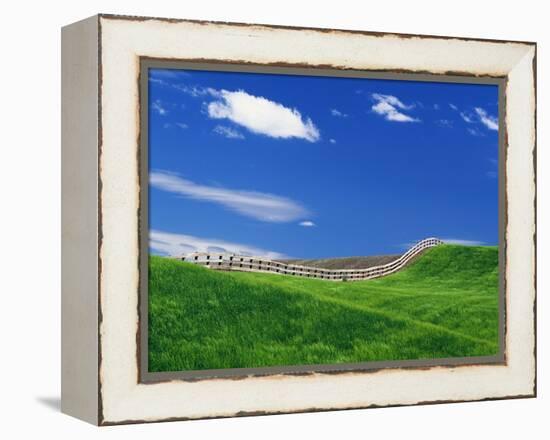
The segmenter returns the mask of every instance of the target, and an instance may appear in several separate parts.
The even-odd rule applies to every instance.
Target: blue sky
[[[164,69],[150,69],[149,80],[150,248],[155,254],[180,254],[195,251],[224,251],[278,258],[285,256],[307,258],[400,253],[414,242],[432,235],[454,243],[496,245],[498,241],[498,86],[390,80],[362,79]]]

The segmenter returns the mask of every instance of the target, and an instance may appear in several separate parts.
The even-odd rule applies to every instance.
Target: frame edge
[[[61,66],[62,77],[62,227],[62,312],[61,337],[62,341],[61,378],[61,412],[95,425],[99,425],[98,364],[98,245],[99,241],[98,206],[98,134],[99,130],[98,89],[99,70],[98,49],[98,16],[93,16],[62,28],[61,36],[62,56]]]
[[[216,20],[209,20],[182,18],[175,18],[152,16],[145,16],[125,14],[99,13],[98,16],[101,19],[142,22],[147,21],[159,21],[167,23],[192,23],[202,25],[214,25],[240,27],[261,27],[276,30],[310,31],[324,33],[342,33],[372,36],[394,36],[405,39],[410,38],[424,38],[483,42],[506,43],[525,45],[536,45],[536,41],[512,40],[507,40],[484,38],[453,36],[441,35],[404,33],[389,31],[368,31],[357,29],[330,28],[293,25],[283,25],[260,23],[240,22]]]

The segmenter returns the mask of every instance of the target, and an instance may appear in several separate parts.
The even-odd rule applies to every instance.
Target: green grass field
[[[427,251],[404,270],[381,279],[355,282],[336,282],[262,273],[220,272],[161,257],[151,257],[149,275],[149,370],[153,372],[293,365],[344,363],[385,360],[424,359],[491,355],[498,354],[498,251],[496,247],[470,247],[443,245]]]

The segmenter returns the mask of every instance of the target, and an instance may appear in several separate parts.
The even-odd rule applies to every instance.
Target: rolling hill
[[[374,361],[493,355],[498,352],[498,249],[494,247],[471,247],[443,245],[428,250],[406,268],[395,274],[374,280],[350,282],[337,282],[273,274],[214,271],[184,262],[160,257],[151,257],[149,275],[149,371],[172,371]]]

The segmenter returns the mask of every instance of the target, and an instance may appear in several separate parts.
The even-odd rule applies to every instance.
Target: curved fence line
[[[354,281],[372,279],[388,275],[401,269],[412,259],[426,249],[442,244],[443,242],[436,238],[427,238],[417,243],[401,256],[395,260],[386,264],[363,269],[326,269],[285,263],[260,257],[255,257],[224,253],[191,253],[176,258],[180,260],[199,265],[216,270],[272,273],[338,281]]]

